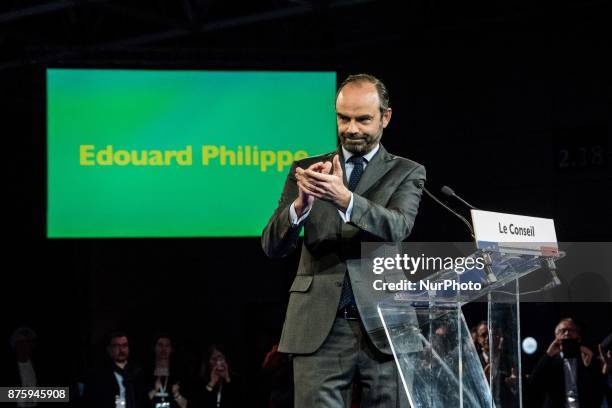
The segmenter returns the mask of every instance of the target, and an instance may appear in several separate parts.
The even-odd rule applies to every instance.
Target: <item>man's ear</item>
[[[390,121],[392,113],[392,109],[391,108],[387,108],[387,110],[383,113],[382,118],[383,129],[384,127],[385,129]]]

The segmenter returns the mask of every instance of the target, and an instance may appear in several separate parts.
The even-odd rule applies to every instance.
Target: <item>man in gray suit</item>
[[[392,356],[375,310],[377,301],[385,294],[373,289],[374,274],[361,268],[361,242],[398,242],[407,238],[411,232],[418,209],[425,177],[425,168],[416,162],[390,154],[379,143],[391,117],[388,92],[380,80],[365,73],[348,77],[340,86],[336,100],[338,135],[341,145],[336,152],[295,162],[290,170],[278,206],[262,234],[262,247],[269,257],[283,257],[295,250],[301,229],[304,228],[304,237],[297,275],[290,289],[290,298],[279,351],[293,354],[296,408],[331,407],[350,407],[353,381],[360,381],[362,389],[362,407],[407,407]]]

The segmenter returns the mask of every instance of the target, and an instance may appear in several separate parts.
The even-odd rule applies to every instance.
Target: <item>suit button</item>
[[[335,284],[336,286],[341,287],[343,284],[343,282],[341,281],[336,281]]]

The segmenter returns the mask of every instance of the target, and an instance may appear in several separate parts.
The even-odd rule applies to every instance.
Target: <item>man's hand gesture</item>
[[[310,166],[305,170],[300,167],[296,167],[296,176],[298,188],[298,197],[294,202],[294,208],[298,217],[301,217],[304,213],[308,212],[314,203],[315,197],[308,188],[308,184],[304,175],[305,171],[310,171],[316,173],[329,173],[331,166],[331,162],[317,162]]]
[[[302,189],[309,195],[322,200],[330,202],[336,206],[340,211],[346,211],[350,201],[351,193],[344,184],[343,179],[343,171],[339,159],[339,155],[334,155],[332,163],[327,162],[323,164],[323,169],[328,171],[317,171],[311,168],[305,170],[297,168],[296,177],[298,177],[298,186]],[[328,175],[330,167],[332,172]]]

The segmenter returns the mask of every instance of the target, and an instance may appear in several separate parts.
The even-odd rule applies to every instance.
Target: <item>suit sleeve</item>
[[[299,235],[301,229],[304,221],[297,226],[293,226],[290,221],[289,208],[298,195],[297,183],[295,176],[295,171],[298,165],[294,163],[286,179],[282,194],[279,200],[278,206],[262,233],[262,247],[267,256],[271,258],[278,258],[283,257],[291,253],[296,248]]]
[[[410,235],[418,209],[422,193],[422,188],[419,183],[424,183],[426,175],[425,168],[420,165],[407,174],[393,193],[387,204],[383,205],[373,202],[360,195],[354,193],[354,203],[350,223],[363,230],[387,242],[401,242]]]
[[[552,367],[553,359],[545,353],[544,354],[534,368],[529,378],[529,380],[526,384],[530,399],[534,401],[535,406],[542,406],[544,401],[545,394],[549,390],[551,382],[554,381],[554,376],[552,372]]]

